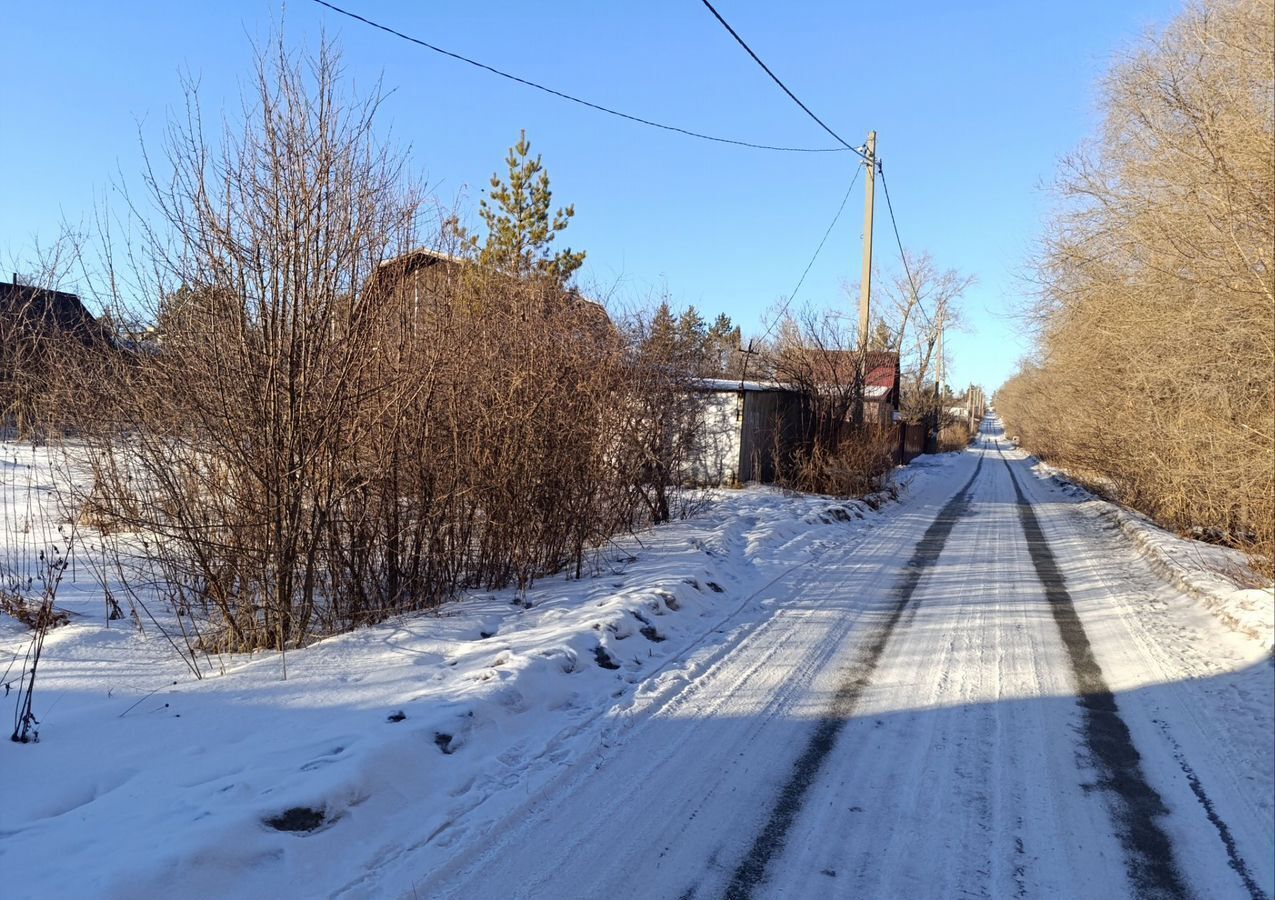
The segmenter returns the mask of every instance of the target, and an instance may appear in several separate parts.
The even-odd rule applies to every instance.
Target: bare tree
[[[907,253],[907,267],[878,282],[883,286],[879,294],[884,310],[881,319],[889,330],[891,338],[888,348],[899,353],[903,377],[901,411],[908,421],[919,422],[928,418],[941,417],[941,397],[934,387],[940,364],[946,369],[948,360],[938,360],[940,334],[961,329],[960,302],[965,293],[975,282],[974,276],[964,274],[953,268],[941,270],[928,252],[918,254]]]

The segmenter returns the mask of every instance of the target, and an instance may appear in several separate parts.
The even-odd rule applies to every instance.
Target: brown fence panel
[[[897,425],[900,433],[899,448],[899,460],[901,464],[906,464],[925,452],[928,429],[924,423],[904,423]]]

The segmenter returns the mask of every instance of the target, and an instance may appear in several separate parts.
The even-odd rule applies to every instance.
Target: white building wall
[[[698,484],[713,485],[733,484],[738,481],[741,444],[742,399],[737,392],[715,391],[695,395],[701,404],[701,444],[696,450],[692,467],[692,480]]]

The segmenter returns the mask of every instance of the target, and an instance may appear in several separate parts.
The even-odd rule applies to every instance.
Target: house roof
[[[452,255],[440,250],[424,247],[420,247],[383,261],[379,264],[378,269],[391,268],[413,269],[441,263],[460,264],[467,262],[463,258]]]
[[[859,357],[858,351],[842,350],[811,350],[803,351],[817,383],[848,385],[853,383],[856,375]],[[873,387],[885,392],[897,387],[899,380],[899,355],[891,351],[868,351],[864,359],[865,371],[865,393],[871,397]]]
[[[102,336],[99,324],[75,294],[16,283],[16,278],[14,283],[0,282],[0,318],[21,318],[26,325],[72,334],[84,341],[92,341]]]
[[[794,390],[789,386],[778,382],[750,381],[744,381],[728,379],[700,378],[693,381],[693,386],[704,391],[719,393],[746,391],[754,392],[773,391],[789,391]]]
[[[445,269],[452,269],[479,264],[472,259],[452,255],[442,251],[426,247],[419,247],[398,256],[382,261],[368,280],[366,290],[378,290],[399,280],[406,279],[423,270],[431,269],[440,265]],[[564,294],[570,303],[575,304],[577,309],[583,310],[593,325],[609,333],[615,333],[615,327],[604,305],[583,295],[574,287],[565,288]]]
[[[799,389],[791,385],[780,382],[768,381],[743,381],[727,379],[700,378],[693,381],[693,387],[706,392],[717,393],[760,392],[793,392]],[[865,386],[864,395],[867,400],[881,400],[888,394],[889,387],[870,383]]]
[[[441,251],[425,247],[421,247],[381,261],[366,281],[365,290],[370,291],[382,290],[385,285],[397,283],[419,271],[443,264],[449,267],[462,265],[466,261]]]
[[[891,351],[869,351],[865,360],[865,388],[878,388],[885,392],[898,386],[900,367],[899,354]]]

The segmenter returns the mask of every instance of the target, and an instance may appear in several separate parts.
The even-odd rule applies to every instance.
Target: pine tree
[[[551,212],[552,198],[548,173],[544,170],[540,156],[530,157],[531,146],[524,129],[517,143],[511,148],[507,157],[508,181],[502,181],[497,173],[492,175],[489,199],[480,201],[480,212],[488,231],[486,243],[479,249],[476,236],[469,236],[466,240],[471,249],[478,252],[480,264],[519,277],[549,277],[564,287],[584,261],[585,251],[574,252],[569,248],[553,253],[550,247],[558,233],[566,229],[575,212],[572,204]]]
[[[709,329],[709,334],[712,339],[719,341],[726,341],[739,335],[739,328],[733,325],[732,321],[729,316],[720,312]]]
[[[868,349],[874,351],[886,351],[895,350],[895,335],[893,331],[884,319],[877,318],[868,339]]]
[[[736,352],[740,347],[742,339],[741,328],[733,324],[729,316],[721,312],[708,330],[708,348],[713,364],[715,375],[732,376],[736,368],[734,364]]]
[[[677,334],[679,349],[680,363],[686,371],[699,374],[703,368],[707,344],[707,327],[705,321],[692,304],[679,316],[677,324]]]
[[[674,363],[678,354],[679,343],[676,323],[668,303],[662,301],[653,315],[642,343],[642,349],[647,358],[660,361],[666,366]]]

